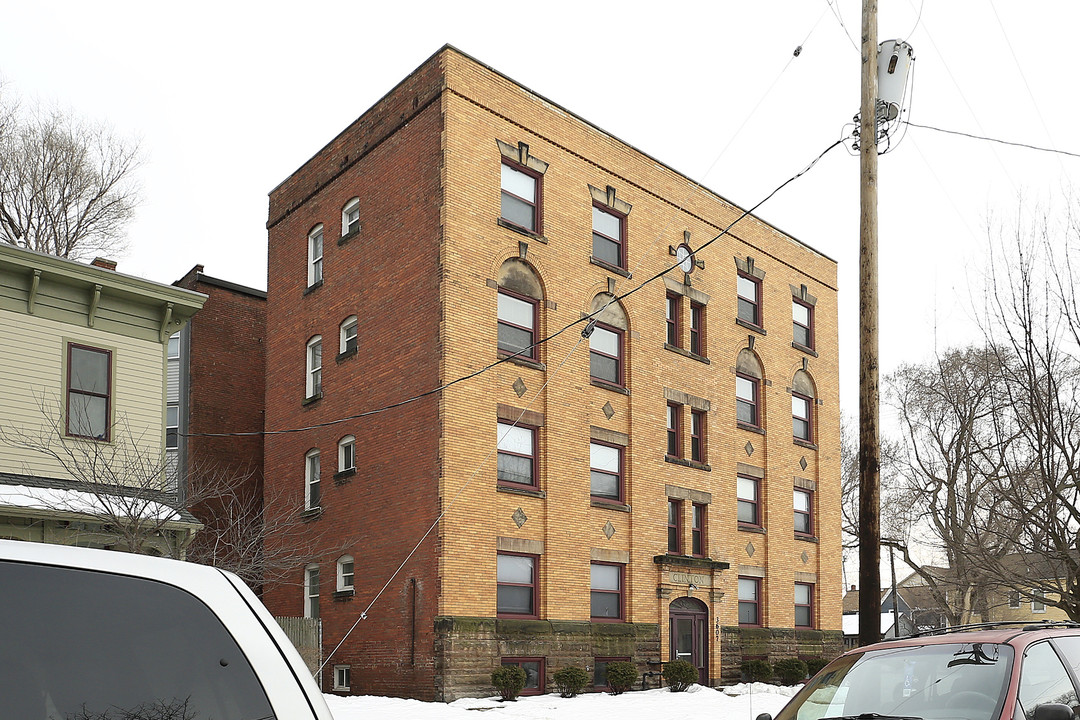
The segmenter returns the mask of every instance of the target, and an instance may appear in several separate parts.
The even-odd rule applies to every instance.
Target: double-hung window
[[[175,403],[168,403],[166,409],[166,449],[177,449],[179,436],[179,405]]]
[[[590,446],[590,464],[591,468],[590,491],[593,497],[607,500],[622,501],[622,447],[592,442]]]
[[[1045,591],[1037,588],[1031,590],[1031,611],[1034,613],[1045,613],[1046,609],[1045,598]]]
[[[110,437],[110,425],[112,398],[112,355],[110,351],[68,343],[68,370],[66,414],[67,435],[108,441]]]
[[[522,486],[536,486],[536,429],[531,427],[499,422],[497,426],[498,437],[497,442],[497,474],[498,482]]]
[[[794,529],[796,534],[800,535],[809,536],[813,536],[812,507],[812,491],[796,488],[793,493],[794,519]]]
[[[537,574],[538,556],[506,553],[498,553],[497,558],[497,615],[504,617],[537,617]]]
[[[349,691],[351,679],[351,665],[334,665],[334,691]]]
[[[761,523],[759,498],[760,492],[759,479],[740,475],[737,478],[737,519],[740,526],[760,527]]]
[[[337,591],[342,592],[352,591],[354,588],[354,558],[350,555],[346,555],[339,558],[337,564]]]
[[[814,338],[813,331],[813,307],[797,299],[793,298],[792,302],[793,320],[793,342],[806,348],[813,349],[813,342]]]
[[[667,403],[667,456],[674,458],[682,458],[682,453],[681,429],[682,421],[682,406],[676,403]]]
[[[501,166],[501,216],[503,220],[513,225],[537,234],[541,232],[540,216],[541,198],[541,175],[520,165],[514,164],[504,160]]]
[[[601,563],[595,562],[591,564],[591,619],[596,620],[621,620],[623,616],[623,594],[624,566],[620,564]]]
[[[355,470],[355,436],[349,435],[340,439],[338,445],[338,473],[342,473]]]
[[[592,254],[594,258],[614,267],[626,268],[625,235],[625,216],[604,209],[594,204],[592,209],[593,227],[593,247]]]
[[[342,211],[342,237],[350,236],[360,231],[360,212],[359,208],[360,202],[359,198],[352,198],[344,207]]]
[[[306,351],[306,398],[314,398],[320,396],[322,392],[322,345],[321,336],[315,336],[308,341]]]
[[[179,359],[180,355],[181,337],[181,333],[177,332],[170,336],[168,343],[167,359]]]
[[[305,574],[304,593],[305,597],[304,610],[304,616],[308,618],[320,618],[320,612],[319,602],[320,598],[320,576],[318,564],[311,564],[305,570]]]
[[[613,327],[596,324],[590,337],[590,374],[592,379],[619,386],[623,386],[622,358],[623,342],[623,331]]]
[[[738,301],[737,318],[756,327],[761,327],[761,305],[760,301],[761,283],[758,279],[740,272],[737,279],[737,293]]]
[[[699,503],[693,503],[692,508],[691,537],[691,554],[696,557],[704,557],[706,553],[706,530],[707,506]]]
[[[536,335],[538,302],[534,299],[512,293],[502,288],[498,294],[498,306],[497,310],[498,322],[497,342],[499,351],[534,360],[538,359],[538,349],[536,345]]]
[[[706,413],[702,410],[693,409],[691,412],[691,433],[690,437],[691,449],[691,454],[690,459],[695,462],[706,463],[706,445],[705,441],[706,423]]]
[[[682,554],[682,534],[681,530],[682,514],[682,501],[674,499],[668,499],[667,547],[669,553],[676,554]]]
[[[794,603],[795,627],[800,628],[813,628],[813,603],[814,585],[805,583],[795,583],[794,590]]]
[[[736,399],[737,421],[744,424],[755,427],[760,427],[759,406],[759,380],[749,376],[738,374],[735,381],[736,389]]]
[[[355,353],[358,347],[358,320],[357,316],[350,316],[341,323],[339,330],[339,354],[343,355]]]
[[[679,295],[670,293],[666,295],[666,343],[671,346],[676,347],[681,347],[681,299]]]
[[[738,616],[739,624],[743,626],[758,626],[762,624],[761,611],[761,579],[752,577],[738,577]]]
[[[309,232],[308,239],[308,287],[312,287],[323,280],[323,224],[318,224]]]
[[[305,455],[305,508],[309,510],[320,508],[321,496],[320,476],[321,474],[320,455],[318,449],[312,449]]]
[[[806,442],[812,442],[812,426],[811,421],[812,403],[812,399],[798,394],[792,393],[793,437]]]
[[[705,305],[694,302],[691,302],[690,307],[691,312],[690,333],[690,352],[703,358],[706,354],[705,335]]]

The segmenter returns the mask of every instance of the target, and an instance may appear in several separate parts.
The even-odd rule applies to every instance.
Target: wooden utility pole
[[[880,482],[878,316],[877,127],[878,63],[877,0],[862,0],[862,69],[859,143],[860,151],[860,385],[859,450],[860,484],[859,509],[859,571],[860,585],[859,608],[859,643],[863,646],[880,640]]]

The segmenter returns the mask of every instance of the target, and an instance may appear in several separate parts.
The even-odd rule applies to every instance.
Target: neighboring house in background
[[[53,543],[126,549],[122,534],[103,525],[102,517],[150,517],[160,525],[161,535],[149,540],[145,550],[180,556],[200,524],[180,507],[173,478],[165,470],[165,359],[169,336],[183,328],[206,298],[200,294],[115,272],[115,263],[97,258],[91,266],[0,242],[0,428],[8,440],[0,439],[0,537]],[[40,451],[49,447],[66,462]]]
[[[308,524],[272,542],[288,543],[320,531],[333,536],[290,579],[265,587],[263,599],[275,615],[321,616],[333,690],[445,700],[491,693],[491,672],[505,663],[525,668],[532,693],[551,688],[551,674],[568,664],[592,669],[590,681],[601,687],[607,662],[629,658],[642,672],[678,658],[693,662],[706,685],[738,679],[743,658],[836,655],[841,650],[840,483],[836,263],[753,215],[723,234],[743,211],[695,182],[451,47],[445,46],[270,193],[269,221],[266,429],[265,450],[266,492],[289,492],[268,516],[303,502]],[[360,415],[422,394],[502,360],[487,373],[374,416]],[[675,269],[623,301],[615,297],[675,265]],[[540,345],[538,341],[595,312],[595,323],[582,323]],[[365,621],[344,638],[376,595]]]

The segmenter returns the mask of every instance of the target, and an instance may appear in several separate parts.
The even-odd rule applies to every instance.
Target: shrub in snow
[[[570,666],[562,669],[554,673],[552,678],[562,698],[573,698],[583,690],[588,681],[588,676],[585,670],[574,666]]]
[[[795,658],[787,658],[779,660],[775,663],[774,668],[776,674],[783,685],[794,685],[803,682],[806,678],[808,670],[807,664],[802,660]]]
[[[773,677],[773,666],[766,660],[758,659],[744,661],[741,666],[742,673],[750,682],[765,682],[769,680]]]
[[[492,683],[499,692],[503,700],[513,701],[524,688],[526,683],[526,673],[520,666],[505,665],[498,668],[492,674]]]
[[[638,679],[637,669],[633,663],[626,661],[612,661],[607,664],[607,672],[608,686],[612,695],[618,695],[631,689]]]
[[[813,657],[805,659],[805,662],[807,666],[809,676],[812,677],[830,662],[830,661],[822,657]]]
[[[699,675],[697,668],[686,660],[678,660],[665,664],[662,673],[664,679],[668,684],[671,692],[680,692],[684,691],[691,685],[698,681]]]

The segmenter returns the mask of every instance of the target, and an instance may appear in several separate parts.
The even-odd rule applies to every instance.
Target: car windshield
[[[873,650],[840,658],[824,669],[778,714],[776,720],[823,720],[871,715],[936,720],[940,719],[989,720],[997,716],[1009,681],[1014,651],[1009,645],[981,643],[955,643]]]

